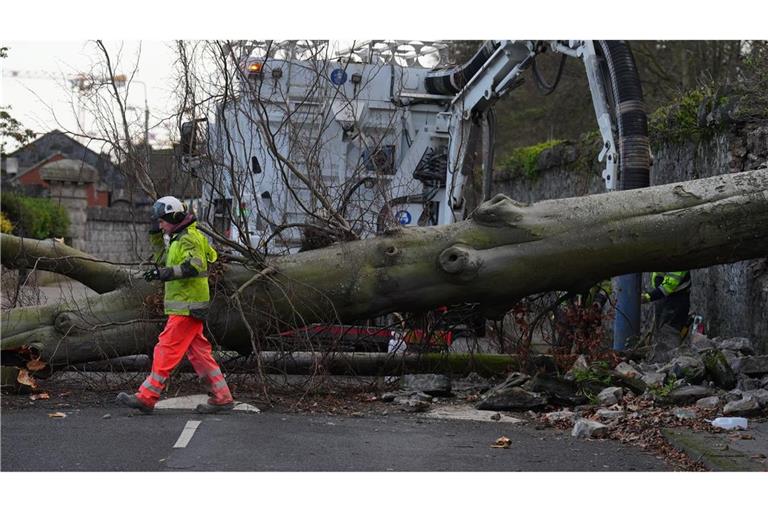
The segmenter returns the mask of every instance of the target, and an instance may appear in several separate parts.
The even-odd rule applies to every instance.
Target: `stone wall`
[[[692,312],[703,315],[709,336],[742,336],[751,338],[762,352],[768,352],[768,259],[758,259],[694,270],[692,274]],[[754,169],[768,164],[768,124],[737,126],[710,140],[678,145],[665,145],[654,149],[654,163],[651,175],[651,184],[662,184],[707,177],[719,174]],[[502,193],[522,202],[529,202],[604,192],[604,187],[600,175],[601,165],[595,161],[596,148],[564,144],[542,152],[539,157],[536,171],[531,178],[519,172],[500,171],[495,175],[493,193]],[[644,276],[644,283],[648,283],[648,276]]]
[[[87,218],[85,225],[82,250],[100,259],[121,263],[136,263],[147,259],[152,253],[148,239],[150,208],[134,209],[118,207],[105,208],[97,207],[91,207],[86,210]]]

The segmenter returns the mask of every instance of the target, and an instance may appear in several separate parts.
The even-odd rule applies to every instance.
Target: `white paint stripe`
[[[187,446],[201,422],[201,421],[190,420],[186,424],[178,439],[173,447],[174,448],[184,448]]]

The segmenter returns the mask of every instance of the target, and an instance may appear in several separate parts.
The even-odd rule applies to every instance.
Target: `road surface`
[[[575,440],[569,433],[550,429],[538,430],[530,424],[427,418],[418,414],[369,415],[360,417],[319,414],[286,414],[273,411],[205,416],[182,410],[161,410],[152,415],[143,415],[115,406],[67,410],[65,418],[51,418],[49,408],[4,409],[2,415],[2,459],[0,463],[3,471],[410,471],[666,471],[673,469],[655,456],[633,447],[608,440]],[[490,447],[500,435],[512,439],[509,450]]]

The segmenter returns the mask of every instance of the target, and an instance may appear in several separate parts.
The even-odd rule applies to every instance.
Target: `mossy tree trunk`
[[[578,289],[610,276],[643,271],[702,267],[768,255],[768,171],[760,170],[644,189],[540,202],[527,206],[500,195],[481,205],[467,221],[441,227],[400,229],[375,238],[268,260],[266,269],[229,264],[215,282],[209,328],[214,340],[225,348],[247,353],[268,333],[315,322],[348,322],[398,311],[424,311],[442,305],[472,302],[490,316],[501,314],[521,298],[541,291]],[[74,277],[106,294],[77,303],[3,311],[3,361],[9,354],[24,359],[39,357],[44,364],[57,365],[149,351],[162,324],[160,285],[136,279],[138,274],[76,255],[58,260],[53,247],[25,242],[25,252],[20,252],[18,238],[2,235],[3,264],[46,262],[46,268]]]

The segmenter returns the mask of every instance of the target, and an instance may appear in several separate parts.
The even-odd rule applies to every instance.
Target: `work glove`
[[[645,292],[641,294],[641,303],[647,303],[651,301],[651,298],[649,293]]]
[[[143,275],[144,279],[149,282],[154,280],[167,281],[171,279],[173,275],[172,269],[164,267],[159,267],[146,271]]]

